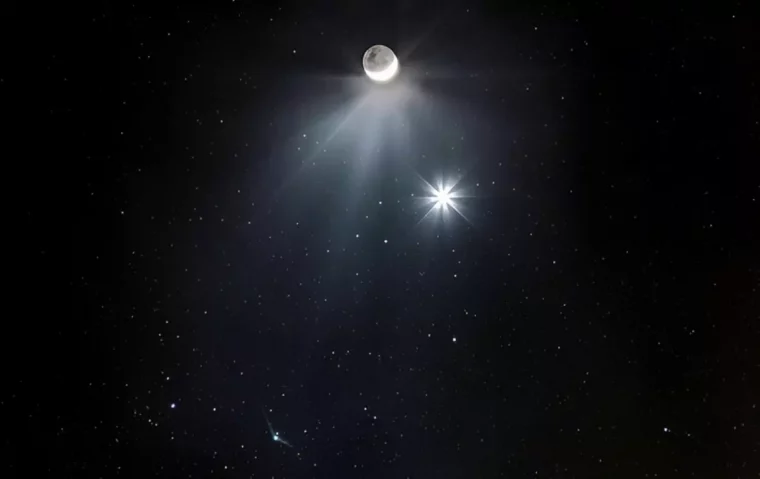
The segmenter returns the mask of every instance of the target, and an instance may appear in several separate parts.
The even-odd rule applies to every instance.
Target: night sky
[[[479,2],[432,0],[269,2],[234,0],[198,3],[140,1],[39,5],[19,59],[26,65],[2,74],[0,88],[25,106],[18,137],[6,138],[10,207],[22,220],[4,233],[22,243],[6,252],[15,271],[5,313],[4,374],[0,405],[5,417],[3,477],[78,478],[656,478],[760,478],[760,56],[750,2],[609,2]],[[394,49],[402,69],[388,84],[373,83],[362,70],[362,54],[375,43]],[[451,201],[436,201],[438,188],[450,191]]]

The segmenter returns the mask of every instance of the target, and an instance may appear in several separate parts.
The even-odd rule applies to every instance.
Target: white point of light
[[[171,403],[170,406],[171,409],[173,409],[177,406],[176,405],[175,403]]]
[[[420,221],[423,220],[435,212],[439,212],[442,217],[446,217],[451,210],[464,219],[469,222],[468,218],[464,214],[459,204],[459,200],[466,197],[457,186],[459,181],[440,181],[437,188],[428,182],[423,179],[422,180],[430,195],[423,198],[433,204]]]
[[[448,206],[452,205],[450,192],[452,187],[447,187],[436,190],[435,193],[436,202],[439,207]]]

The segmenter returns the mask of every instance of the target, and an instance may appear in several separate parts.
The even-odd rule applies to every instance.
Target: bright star
[[[459,181],[449,180],[445,182],[442,180],[438,182],[438,186],[435,187],[423,179],[424,188],[428,191],[428,195],[422,197],[427,204],[432,204],[429,209],[420,221],[423,220],[432,214],[439,214],[445,220],[452,210],[464,219],[469,222],[469,220],[462,211],[462,207],[460,200],[467,197],[458,186]]]
[[[435,191],[435,196],[437,204],[435,205],[439,207],[452,206],[451,198],[450,193],[450,187]]]

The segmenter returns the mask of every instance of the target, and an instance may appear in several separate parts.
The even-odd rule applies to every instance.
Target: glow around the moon
[[[399,63],[397,57],[391,49],[383,45],[374,45],[365,52],[363,59],[363,65],[365,72],[370,79],[379,83],[384,83],[393,79],[399,71]]]

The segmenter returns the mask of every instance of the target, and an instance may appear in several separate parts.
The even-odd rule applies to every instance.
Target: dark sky
[[[260,2],[249,0],[183,3],[139,1],[40,5],[20,58],[26,67],[1,74],[0,86],[11,98],[26,89],[24,122],[9,184],[22,223],[7,233],[23,243],[9,252],[12,264],[22,263],[6,306],[5,367],[0,407],[10,418],[3,477],[328,478],[751,478],[760,474],[760,260],[760,68],[750,2],[714,2],[712,7],[662,5],[669,2],[570,2],[362,1]],[[388,44],[398,55],[402,71],[389,85],[374,84],[362,73],[361,56],[373,44]],[[452,206],[435,206],[427,185],[454,185]]]

